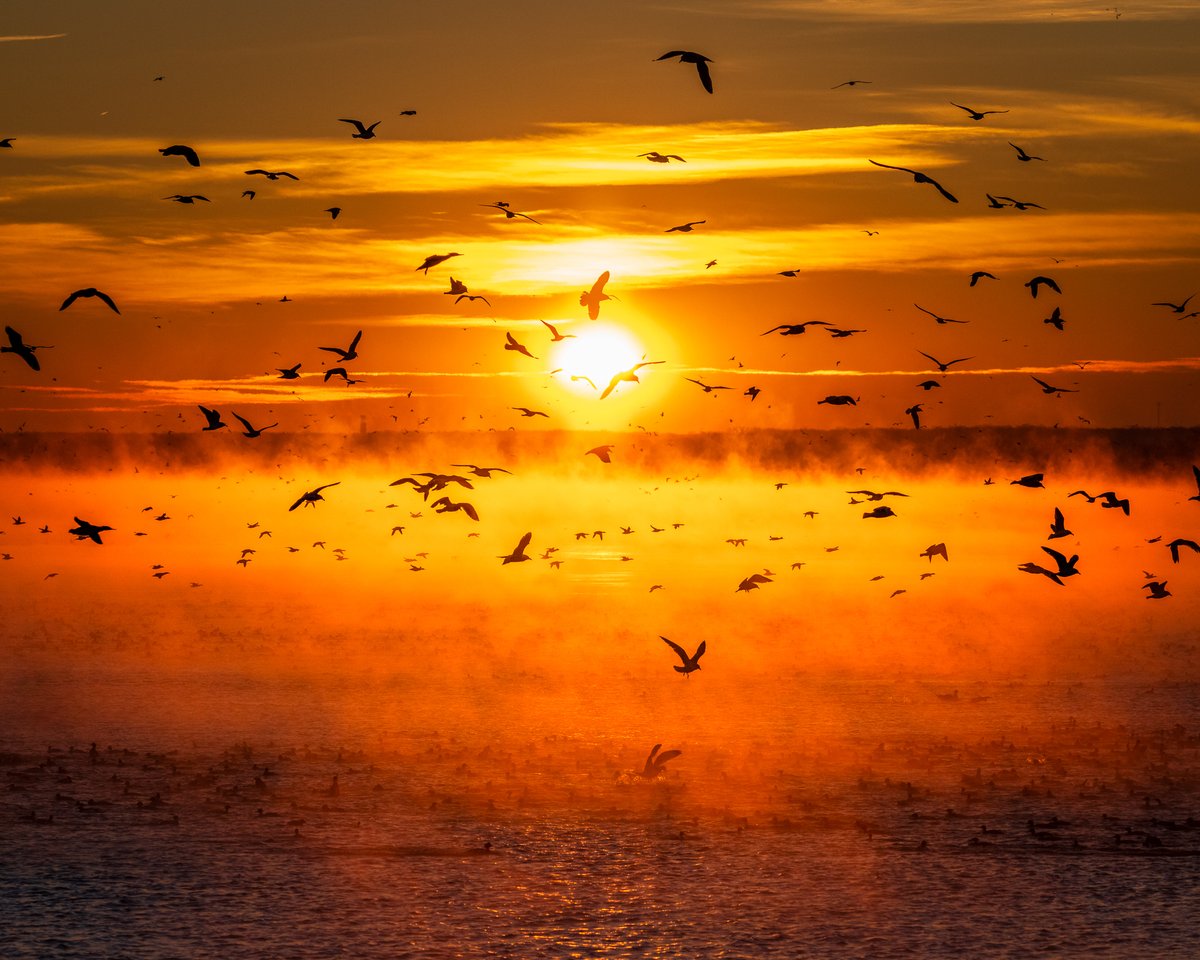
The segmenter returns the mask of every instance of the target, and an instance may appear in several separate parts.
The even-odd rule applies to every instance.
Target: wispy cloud
[[[67,33],[57,33],[59,34],[39,35],[14,35],[0,36],[0,42],[18,42],[57,39],[66,37]]]
[[[841,21],[972,23],[1111,21],[1127,17],[1141,21],[1158,20],[1195,19],[1198,14],[1197,5],[1189,0],[1148,0],[1128,8],[1115,4],[1109,7],[1081,0],[1019,0],[998,4],[984,0],[857,0],[852,5],[840,0],[756,0],[750,7],[764,14]]]

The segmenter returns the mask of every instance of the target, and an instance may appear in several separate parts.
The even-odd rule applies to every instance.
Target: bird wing
[[[604,287],[610,278],[610,272],[607,270],[601,273],[593,285],[590,292],[593,296],[601,294],[603,291]]]
[[[713,87],[710,73],[708,69],[707,64],[704,60],[698,60],[696,65],[700,80],[707,92],[713,94]]]
[[[247,432],[253,432],[253,429],[250,423],[244,418],[234,412],[231,411],[233,417],[242,423],[244,427]]]
[[[957,198],[943,187],[940,183],[926,175],[925,178],[926,182],[934,186],[944,198],[951,202],[955,203],[959,202]]]
[[[314,494],[319,493],[325,489],[335,486],[340,484],[340,481],[337,481],[317,487],[312,493]]]
[[[681,755],[682,750],[674,749],[660,752],[653,760],[652,768],[656,771],[660,770],[670,760]]]
[[[523,556],[527,547],[531,540],[532,532],[530,531],[522,536],[513,552],[513,556]]]
[[[347,352],[354,352],[356,349],[362,337],[363,331],[359,330],[356,334],[351,342]]]
[[[906,172],[915,175],[915,172],[907,168],[885,164],[872,160],[868,160],[869,163],[881,167]]]
[[[479,519],[478,513],[472,504],[468,502],[463,502],[458,507],[469,516],[473,521],[478,521]]]
[[[706,641],[701,641],[692,659],[694,662],[699,660],[706,650]]]
[[[674,57],[682,57],[687,51],[674,50],[676,51],[670,51],[656,58],[654,62],[660,61]]]
[[[360,133],[366,132],[366,129],[360,121],[353,119],[339,118],[339,122],[345,122],[354,125]]]
[[[599,399],[605,399],[616,387],[621,379],[621,374],[617,374],[612,377],[608,385],[601,393]]]
[[[660,637],[679,657],[685,665],[689,662],[689,658],[687,655],[685,650],[678,644],[660,635]]]

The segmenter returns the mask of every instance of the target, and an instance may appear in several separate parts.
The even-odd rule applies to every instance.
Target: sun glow
[[[644,349],[627,329],[602,322],[572,325],[578,332],[555,344],[550,360],[555,368],[561,368],[556,377],[573,392],[598,397],[604,391],[615,374],[635,366],[642,358]],[[617,391],[630,389],[622,384]]]

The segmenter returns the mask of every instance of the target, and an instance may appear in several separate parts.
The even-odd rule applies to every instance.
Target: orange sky
[[[979,4],[785,2],[657,4],[402,5],[366,2],[207,5],[201,19],[148,3],[10,3],[0,44],[0,79],[9,92],[0,125],[12,148],[0,150],[0,287],[6,323],[41,350],[37,372],[10,353],[0,357],[0,429],[200,430],[198,403],[282,429],[700,429],[906,425],[917,402],[924,426],[1020,423],[1109,426],[1195,424],[1200,318],[1161,305],[1199,292],[1200,195],[1191,176],[1200,128],[1195,81],[1200,21],[1191,3],[1154,1],[1126,11],[1066,2]],[[662,360],[603,400],[575,376],[603,380],[640,359]],[[709,56],[715,93],[705,93],[693,66],[655,57],[680,48]],[[599,321],[590,321],[578,298],[604,270],[612,274]],[[364,335],[347,382],[322,376],[359,329]],[[960,200],[953,205],[906,173],[873,167],[868,159],[927,173]],[[92,298],[58,309],[70,292],[92,286],[111,295],[121,315]],[[836,338],[818,324],[793,337],[764,331],[809,320],[860,333]],[[564,360],[542,320],[581,341]],[[374,140],[357,140],[341,117],[379,123]],[[988,208],[986,194],[1037,203],[1045,209]],[[175,143],[195,148],[200,167],[158,152]],[[1052,276],[1062,289],[1031,298],[1027,280]],[[487,302],[445,295],[454,276]],[[923,354],[965,361],[941,376]],[[246,175],[254,168],[295,173],[297,181]],[[856,397],[857,406],[817,404],[828,394]],[[977,122],[953,103],[999,112]],[[645,152],[679,155],[686,162],[649,163]],[[461,255],[420,273],[427,255]],[[277,370],[299,363],[300,380],[279,380]],[[535,356],[502,349],[509,333]],[[1045,395],[1032,376],[1074,393]],[[497,200],[538,221],[504,217]],[[940,325],[917,307],[968,323]],[[163,200],[177,194],[209,197],[188,205]],[[1012,143],[1045,160],[1021,162]],[[688,379],[731,389],[706,394]],[[1058,306],[1065,329],[1043,323]],[[702,220],[689,234],[666,230]],[[518,405],[549,414],[525,419]]]

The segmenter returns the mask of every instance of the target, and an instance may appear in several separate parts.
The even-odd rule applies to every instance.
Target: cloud
[[[18,42],[43,40],[64,38],[68,35],[62,32],[57,34],[43,35],[16,35],[0,36],[0,42]]]
[[[1021,0],[1000,4],[985,0],[864,0],[848,4],[841,0],[759,0],[748,6],[766,15],[803,17],[819,20],[937,23],[1088,22],[1117,20],[1127,16],[1126,10],[1118,6],[1108,7],[1082,0]],[[1190,0],[1148,0],[1135,6],[1128,15],[1137,21],[1191,19],[1197,18],[1197,6]]]

